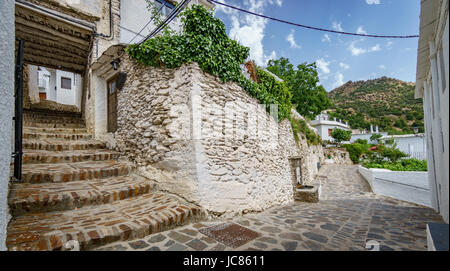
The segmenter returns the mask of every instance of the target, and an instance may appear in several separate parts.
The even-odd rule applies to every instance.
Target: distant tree
[[[378,141],[381,137],[382,139],[382,135],[380,134],[374,134],[370,137],[370,141]]]
[[[333,130],[331,135],[335,141],[335,142],[339,144],[344,141],[349,141],[351,137],[351,131],[348,131],[336,128],[336,129]]]
[[[267,69],[285,81],[289,89],[293,96],[291,101],[292,103],[300,114],[311,119],[313,119],[323,111],[327,109],[332,105],[331,100],[327,97],[327,93],[321,84],[320,86],[316,63],[311,64],[305,63],[298,65],[296,70],[287,58],[281,58],[278,60],[269,60]]]

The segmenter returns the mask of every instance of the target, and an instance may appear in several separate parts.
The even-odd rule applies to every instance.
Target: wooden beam
[[[44,25],[39,24],[31,21],[27,21],[26,19],[19,17],[16,16],[15,22],[17,27],[18,24],[22,26],[32,28],[30,29],[35,29],[39,34],[43,34],[46,33],[48,37],[49,36],[54,36],[53,40],[57,37],[60,39],[66,40],[80,45],[83,46],[88,46],[89,44],[89,40],[84,39],[66,34],[56,30],[54,30]]]
[[[46,55],[50,54],[50,56],[55,55],[57,55],[63,57],[68,57],[72,58],[74,62],[79,63],[85,63],[87,60],[87,54],[84,56],[80,56],[77,54],[68,52],[68,51],[57,48],[52,45],[46,45],[38,44],[34,41],[30,41],[25,39],[23,39],[26,43],[26,47],[28,50],[32,50],[36,52],[42,52]]]
[[[85,57],[90,53],[87,49],[88,47],[85,49],[81,49],[77,47],[71,46],[73,45],[62,42],[49,41],[49,40],[39,36],[32,34],[24,32],[22,28],[16,28],[16,37],[22,39],[27,42],[35,44],[38,46],[52,47],[61,51],[67,52],[69,54],[75,54],[81,57]]]
[[[32,52],[26,51],[25,50],[24,55],[25,62],[28,62],[33,63],[38,66],[50,67],[62,70],[77,71],[77,73],[83,73],[85,69],[85,66],[68,62],[60,61],[57,60],[52,58],[47,57],[43,57],[39,55],[33,54]]]

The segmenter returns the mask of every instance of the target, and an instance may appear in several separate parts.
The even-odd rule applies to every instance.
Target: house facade
[[[330,118],[328,114],[326,112],[322,112],[321,114],[316,117],[316,119],[311,121],[310,125],[317,130],[318,134],[321,136],[322,140],[333,142],[334,140],[331,135],[334,129],[340,129],[344,130],[349,131],[351,130],[349,125],[341,120],[339,120],[335,118]]]
[[[421,1],[420,30],[420,36],[417,57],[417,68],[415,98],[423,98],[425,120],[426,144],[429,178],[430,186],[432,193],[432,205],[443,217],[446,222],[449,222],[449,115],[449,0],[443,0],[441,1]]]
[[[412,134],[410,135],[398,135],[384,136],[380,139],[383,141],[389,140],[393,140],[399,150],[409,155],[409,157],[421,160],[427,160],[427,156],[426,141],[424,134]]]

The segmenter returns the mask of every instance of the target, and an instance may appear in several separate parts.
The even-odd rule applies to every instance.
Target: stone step
[[[24,126],[23,129],[23,133],[46,133],[55,134],[59,133],[66,134],[86,134],[88,129],[84,128],[44,128],[34,127]]]
[[[32,213],[17,217],[9,222],[6,244],[9,250],[67,250],[66,246],[70,240],[77,241],[81,250],[86,250],[118,241],[132,240],[138,238],[142,238],[150,234],[170,229],[188,223],[205,219],[205,212],[197,206],[187,202],[175,196],[160,192],[156,192],[103,205],[84,207],[76,210],[45,213]]]
[[[67,210],[72,210],[90,205],[98,205],[105,204],[124,199],[134,197],[148,193],[154,188],[154,183],[147,179],[136,175],[129,175],[131,176],[109,178],[105,179],[98,179],[90,181],[81,181],[68,183],[54,183],[32,184],[27,183],[13,184],[10,190],[10,196],[9,207],[11,212],[14,217],[28,213],[37,213]]]
[[[23,125],[26,126],[30,127],[47,128],[85,128],[85,124],[83,123],[44,123],[34,122],[24,121]]]
[[[73,140],[87,140],[92,139],[92,135],[85,133],[70,133],[66,134],[62,133],[36,133],[24,132],[23,134],[23,138],[26,139],[52,139]]]
[[[59,152],[40,150],[25,150],[23,154],[23,164],[50,163],[54,164],[57,163],[83,162],[90,161],[96,161],[117,160],[121,153],[117,152],[105,149],[105,150],[100,149],[98,150],[88,150],[66,151],[59,151]]]
[[[129,174],[134,170],[134,166],[132,164],[124,162],[113,161],[95,161],[71,163],[47,164],[23,164],[22,171],[22,181],[26,183],[47,183],[51,182],[56,183],[64,183],[76,181],[81,181],[112,177],[123,176]]]
[[[84,123],[84,121],[82,118],[74,117],[70,117],[46,116],[25,116],[24,119],[25,122],[29,122],[46,123]]]
[[[24,139],[22,145],[24,149],[36,150],[59,151],[81,150],[94,149],[102,149],[106,148],[106,144],[104,142],[93,140],[69,141],[65,140],[45,139],[40,140],[32,139]]]

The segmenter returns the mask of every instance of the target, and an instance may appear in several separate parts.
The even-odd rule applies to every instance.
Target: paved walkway
[[[441,218],[432,209],[399,201],[371,193],[367,184],[358,173],[356,166],[326,165],[320,171],[316,181],[322,183],[322,194],[320,203],[312,204],[296,202],[286,206],[273,208],[258,214],[251,214],[231,219],[211,221],[193,224],[176,229],[152,235],[140,240],[114,243],[97,250],[142,250],[157,251],[161,250],[176,251],[217,250],[298,250],[302,251],[341,250],[370,250],[379,248],[381,250],[426,250],[426,223],[431,221],[442,222]]]

